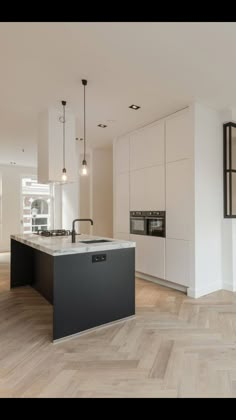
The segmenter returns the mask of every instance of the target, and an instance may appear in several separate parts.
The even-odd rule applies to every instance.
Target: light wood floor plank
[[[19,397],[40,398],[44,397],[99,398],[169,398],[173,397],[218,398],[236,397],[236,294],[225,291],[219,291],[198,299],[191,299],[181,292],[163,287],[140,279],[136,279],[136,318],[69,340],[55,344],[51,344],[52,328],[52,306],[30,286],[9,290],[10,261],[9,254],[0,254],[0,398],[12,398]]]

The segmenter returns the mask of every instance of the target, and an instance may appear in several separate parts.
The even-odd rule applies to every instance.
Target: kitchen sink
[[[101,243],[108,242],[112,242],[111,240],[99,239],[101,240],[97,239],[99,240],[90,240],[80,241],[78,242],[90,244],[91,242],[91,244],[94,243]]]

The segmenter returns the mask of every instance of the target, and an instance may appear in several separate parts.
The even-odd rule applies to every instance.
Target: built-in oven
[[[151,212],[146,212],[146,225],[147,235],[152,236],[166,237],[165,236],[165,211],[149,211]]]
[[[147,233],[147,228],[145,216],[145,212],[141,211],[131,211],[130,214],[130,232],[131,234],[146,235]]]
[[[153,236],[165,237],[165,211],[130,211],[130,233],[133,234]]]

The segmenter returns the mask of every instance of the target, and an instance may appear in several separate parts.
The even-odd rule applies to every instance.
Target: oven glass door
[[[146,222],[144,217],[131,217],[130,222],[130,233],[133,234],[145,235],[146,233]]]
[[[151,236],[160,236],[164,237],[165,235],[165,231],[164,218],[147,218],[147,234]]]

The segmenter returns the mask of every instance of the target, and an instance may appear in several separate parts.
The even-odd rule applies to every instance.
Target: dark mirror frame
[[[236,123],[230,122],[223,124],[223,174],[224,196],[224,218],[236,218],[236,214],[233,214],[232,209],[232,173],[236,173],[236,168],[232,168],[232,127],[236,128]]]

